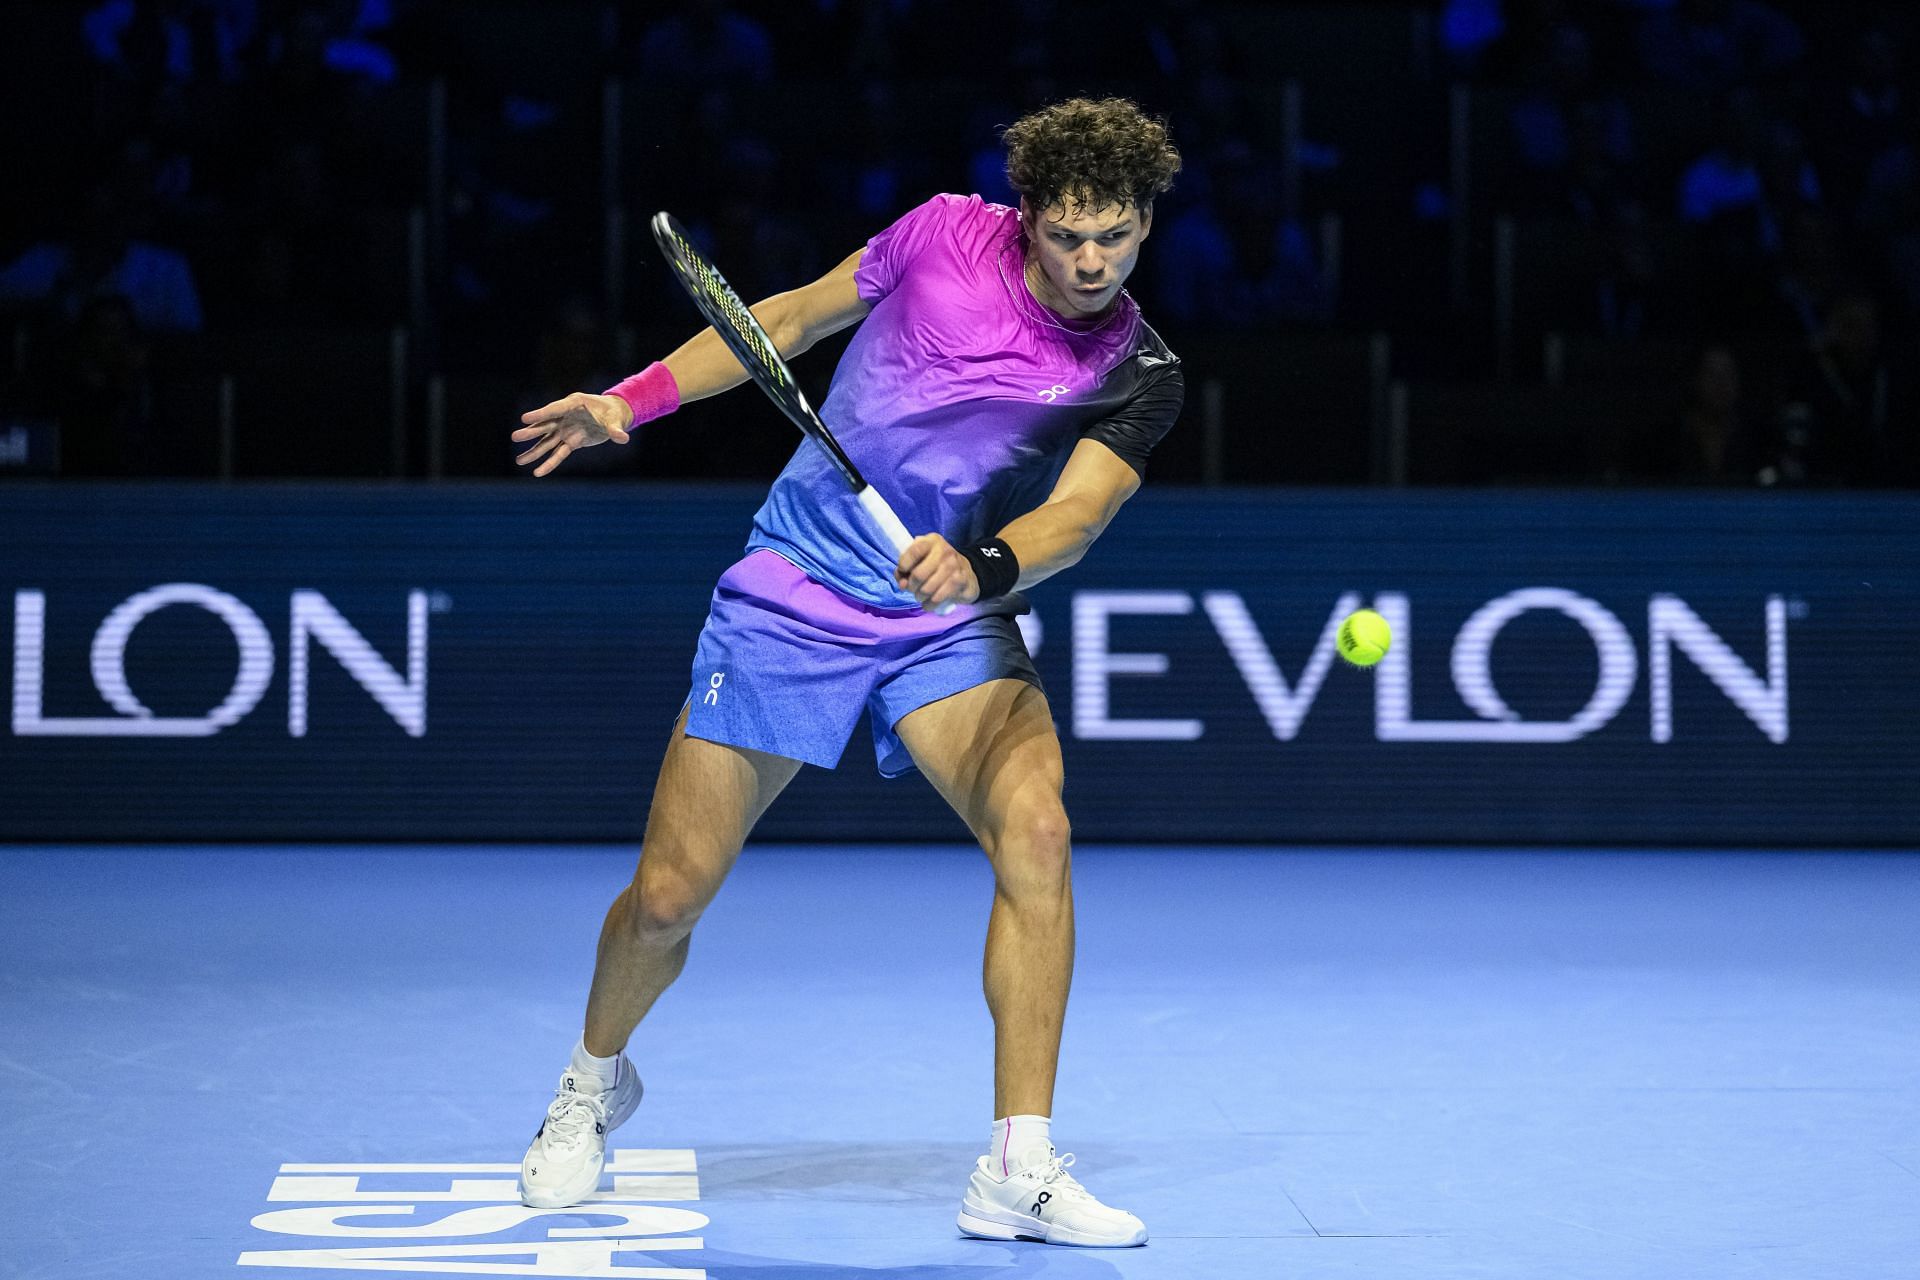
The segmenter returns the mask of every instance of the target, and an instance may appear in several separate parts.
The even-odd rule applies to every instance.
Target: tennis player
[[[686,963],[690,936],[760,816],[804,763],[834,768],[863,710],[871,710],[878,769],[889,777],[919,768],[972,829],[991,863],[997,886],[986,938],[984,987],[995,1028],[995,1110],[988,1151],[972,1169],[957,1222],[968,1235],[1086,1246],[1139,1246],[1148,1232],[1135,1215],[1102,1204],[1075,1179],[1050,1137],[1056,1067],[1075,951],[1068,820],[1062,804],[1062,757],[1048,703],[1014,619],[1028,607],[1019,593],[1077,562],[1140,483],[1149,453],[1177,419],[1185,390],[1180,366],[1123,288],[1151,231],[1153,198],[1168,189],[1181,163],[1164,127],[1126,100],[1072,99],[1025,116],[1004,133],[1018,211],[970,196],[940,195],[913,209],[820,279],[752,308],[786,357],[864,319],[835,374],[821,415],[856,463],[919,536],[897,557],[819,448],[804,440],[757,512],[745,556],[719,579],[694,659],[690,697],[669,737],[634,878],[605,917],[582,1037],[521,1167],[521,1199],[542,1208],[575,1204],[597,1188],[607,1136],[637,1107],[642,1087],[624,1051],[635,1028]],[[527,414],[512,439],[532,443],[518,459],[544,477],[578,448],[627,439],[640,424],[744,382],[743,369],[711,328],[605,394],[575,393]]]

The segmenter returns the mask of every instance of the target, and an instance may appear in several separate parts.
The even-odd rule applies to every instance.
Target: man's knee
[[[712,888],[666,860],[644,858],[629,891],[629,928],[641,940],[653,946],[672,945],[690,934],[711,897]]]
[[[1030,895],[1055,896],[1064,890],[1069,882],[1071,833],[1066,811],[1057,797],[1015,806],[1008,814],[990,849],[1001,891],[1015,898]]]

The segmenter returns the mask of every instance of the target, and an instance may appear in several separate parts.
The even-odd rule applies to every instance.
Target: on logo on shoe
[[[620,1280],[707,1280],[705,1269],[662,1266],[651,1255],[702,1249],[706,1215],[670,1205],[700,1199],[695,1154],[691,1149],[615,1149],[606,1164],[614,1189],[597,1191],[583,1205],[538,1209],[518,1203],[517,1163],[290,1163],[281,1165],[266,1200],[296,1206],[267,1210],[250,1221],[260,1231],[305,1239],[304,1247],[249,1250],[239,1255],[236,1265],[443,1275],[610,1277]],[[580,1226],[586,1218],[619,1220]]]

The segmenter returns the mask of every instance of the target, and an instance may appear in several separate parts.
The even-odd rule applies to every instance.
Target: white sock
[[[619,1053],[606,1057],[598,1057],[587,1051],[583,1036],[574,1047],[570,1068],[574,1074],[595,1085],[599,1092],[605,1092],[617,1083],[620,1057]]]
[[[995,1178],[1003,1178],[1032,1165],[1042,1163],[1054,1155],[1050,1137],[1050,1117],[1031,1115],[1017,1115],[995,1120],[993,1128],[990,1149],[989,1171]]]

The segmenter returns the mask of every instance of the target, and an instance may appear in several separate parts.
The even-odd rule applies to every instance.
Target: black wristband
[[[962,548],[962,553],[971,565],[979,585],[978,600],[986,600],[1006,595],[1013,590],[1018,582],[1020,567],[1012,550],[1006,542],[996,537],[977,541]]]

